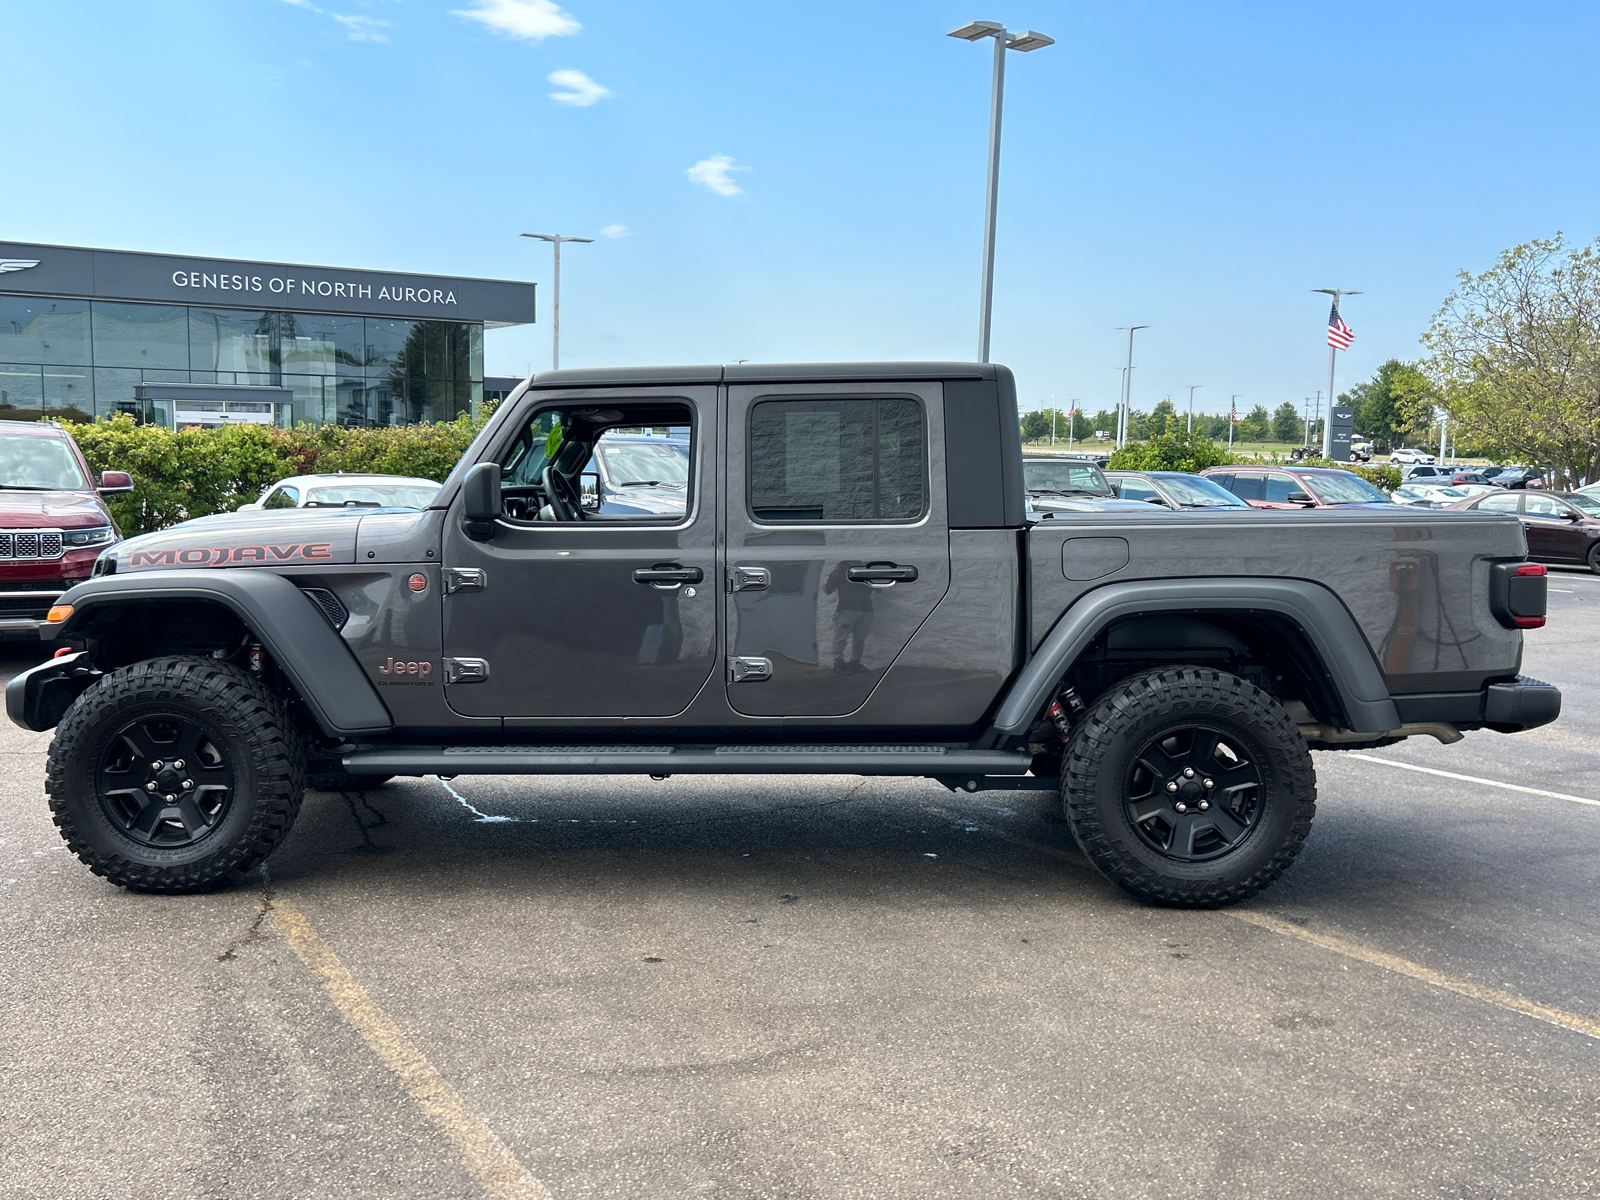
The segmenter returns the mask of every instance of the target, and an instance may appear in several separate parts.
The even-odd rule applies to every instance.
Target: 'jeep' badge
[[[398,661],[391,656],[386,663],[377,667],[378,673],[386,675],[407,675],[425,678],[431,675],[433,671],[433,664],[429,661]]]

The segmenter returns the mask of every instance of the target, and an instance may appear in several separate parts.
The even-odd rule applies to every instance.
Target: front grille
[[[62,534],[58,531],[39,532],[31,531],[0,531],[0,562],[22,560],[44,560],[61,558],[63,551]]]
[[[28,597],[0,596],[0,618],[31,618],[43,620],[54,600],[53,596]]]

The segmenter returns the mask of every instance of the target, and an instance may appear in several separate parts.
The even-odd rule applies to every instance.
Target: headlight
[[[113,540],[114,534],[111,526],[107,525],[65,531],[62,536],[64,545],[70,547],[81,547],[105,544]]]

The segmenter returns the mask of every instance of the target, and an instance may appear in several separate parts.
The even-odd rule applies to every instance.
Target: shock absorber
[[[1069,686],[1063,689],[1047,710],[1047,716],[1055,728],[1062,742],[1070,740],[1074,727],[1084,712],[1086,707],[1074,689]]]

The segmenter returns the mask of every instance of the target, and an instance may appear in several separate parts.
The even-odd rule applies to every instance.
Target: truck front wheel
[[[118,885],[144,891],[179,893],[202,891],[243,879],[283,840],[299,811],[304,787],[304,753],[301,739],[282,701],[251,674],[231,664],[207,658],[175,657],[146,661],[108,673],[74,702],[58,727],[49,751],[46,784],[54,819],[69,848],[95,873]]]
[[[1092,705],[1067,747],[1062,784],[1065,813],[1078,844],[1104,875],[1141,901],[1178,907],[1215,907],[1243,900],[1270,884],[1287,869],[1308,836],[1315,810],[1314,771],[1303,737],[1280,703],[1245,680],[1211,668],[1181,667],[1142,672],[1117,683]]]

